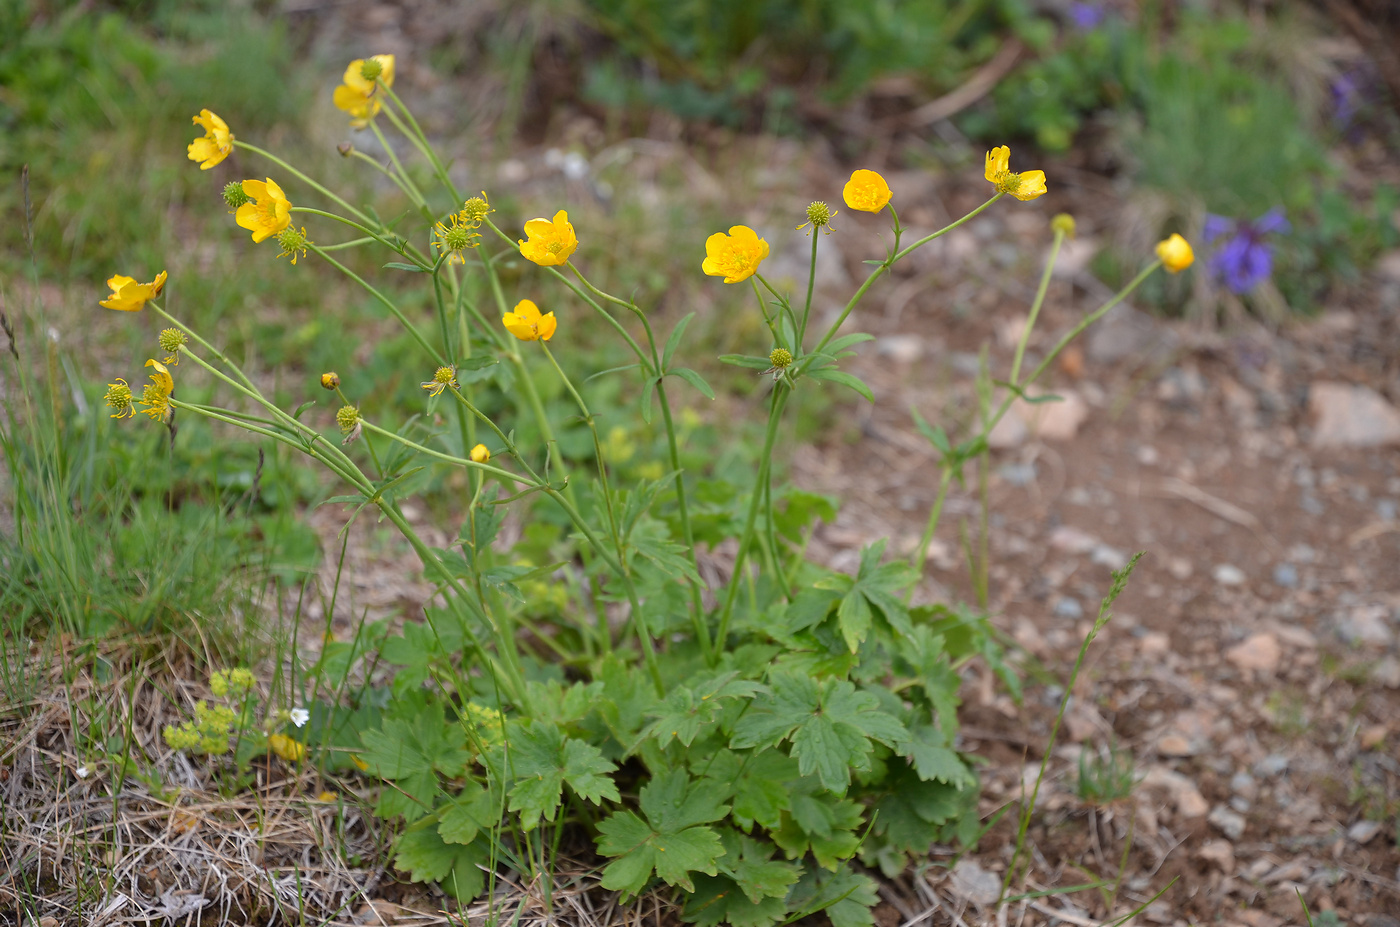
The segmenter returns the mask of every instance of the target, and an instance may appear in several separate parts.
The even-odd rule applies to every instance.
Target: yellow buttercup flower
[[[999,192],[1009,194],[1022,201],[1027,201],[1038,197],[1047,192],[1044,172],[1038,170],[1016,173],[1009,170],[1009,146],[1000,146],[986,153],[984,172],[985,179],[993,184]]]
[[[119,419],[132,416],[134,412],[133,397],[128,382],[121,378],[117,378],[116,382],[110,384],[104,398],[107,405],[116,410],[110,417]]]
[[[886,207],[892,197],[892,193],[887,183],[879,173],[859,168],[853,173],[843,189],[843,199],[848,207],[859,211],[878,212]]]
[[[489,462],[491,457],[489,449],[483,444],[477,444],[471,450],[469,456],[472,461],[481,464]]]
[[[306,756],[306,745],[287,736],[279,733],[274,733],[268,736],[268,744],[273,753],[289,763],[299,762]]]
[[[122,275],[115,275],[106,281],[112,292],[108,299],[100,301],[99,305],[110,309],[124,311],[138,311],[143,308],[145,302],[158,296],[162,290],[167,278],[167,272],[161,271],[152,282],[143,284],[130,277]]]
[[[1194,261],[1194,253],[1190,244],[1179,234],[1173,233],[1170,237],[1158,243],[1156,247],[1156,254],[1168,271],[1172,273],[1177,273],[1191,266]]]
[[[458,384],[455,377],[455,368],[451,366],[442,366],[436,369],[433,379],[429,381],[421,383],[421,387],[428,392],[429,396],[434,397],[439,396],[447,387],[457,388]]]
[[[578,246],[578,240],[565,210],[559,210],[551,220],[538,218],[527,221],[523,228],[529,240],[518,240],[520,251],[525,258],[541,266],[552,266],[565,264]]]
[[[201,170],[207,170],[221,163],[232,152],[234,137],[226,123],[216,114],[207,109],[202,109],[198,115],[192,117],[192,122],[204,128],[206,136],[196,139],[187,146],[187,155],[190,160],[198,162]]]
[[[289,226],[291,204],[278,184],[270,178],[265,181],[244,180],[241,187],[250,200],[237,208],[235,217],[237,225],[251,231],[253,242],[259,243],[281,232]]]
[[[145,386],[140,402],[148,407],[140,411],[150,416],[153,420],[166,421],[170,413],[169,399],[173,392],[174,384],[168,369],[164,364],[153,359],[148,359],[145,366],[154,368],[154,372],[150,375],[151,383]]]
[[[512,335],[523,341],[549,341],[556,330],[557,320],[552,312],[542,315],[535,303],[527,299],[519,302],[512,312],[503,316],[503,324]]]
[[[354,127],[364,127],[381,109],[381,98],[376,92],[378,82],[390,88],[394,81],[394,55],[376,55],[369,59],[357,59],[349,63],[344,73],[343,83],[334,90],[333,99],[335,106],[353,117],[351,123]],[[378,74],[374,73],[374,65],[378,65]],[[366,77],[367,71],[372,76]]]
[[[707,275],[724,277],[724,283],[731,284],[743,281],[755,273],[759,265],[769,255],[769,247],[766,240],[759,238],[756,232],[745,226],[739,225],[730,228],[729,233],[715,233],[706,239],[706,257],[702,263],[702,270]]]

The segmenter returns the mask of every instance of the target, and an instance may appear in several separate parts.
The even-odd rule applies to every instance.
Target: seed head
[[[175,328],[169,328],[160,332],[158,339],[158,345],[167,355],[164,359],[164,363],[172,366],[178,364],[178,353],[189,340],[185,333]]]
[[[124,379],[118,378],[115,383],[110,384],[104,398],[107,405],[116,411],[110,417],[117,418],[129,417],[134,414],[133,396],[128,383]]]
[[[772,366],[775,370],[782,370],[789,366],[793,360],[793,355],[787,349],[779,347],[774,349],[770,354],[769,359]]]
[[[374,81],[380,76],[383,71],[382,64],[374,58],[368,58],[363,61],[360,68],[360,76],[367,81]]]
[[[815,228],[820,228],[827,225],[832,217],[832,213],[829,207],[825,202],[816,201],[807,206],[806,214],[809,221]]]
[[[293,266],[297,263],[299,255],[304,257],[307,252],[307,248],[311,243],[306,234],[305,228],[298,230],[294,227],[289,226],[277,234],[277,241],[282,249],[277,257],[290,256]]]
[[[320,383],[323,389],[333,391],[339,387],[340,383],[340,379],[338,373],[332,371],[321,374],[320,379]]]
[[[336,413],[336,420],[342,434],[349,435],[352,431],[356,430],[360,423],[360,415],[358,410],[355,406],[349,405],[345,405]]]
[[[240,182],[236,181],[229,181],[223,189],[222,196],[224,201],[231,209],[235,209],[249,202],[250,198],[244,191]]]
[[[490,206],[484,190],[480,197],[473,197],[466,200],[461,211],[462,221],[472,224],[478,224],[485,219],[487,215],[494,211]]]

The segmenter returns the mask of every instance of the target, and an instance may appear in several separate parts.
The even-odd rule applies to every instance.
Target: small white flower
[[[303,726],[308,722],[310,715],[306,709],[302,708],[292,708],[289,713],[290,720],[295,726],[299,728]]]
[[[90,773],[89,769],[86,765],[78,766],[75,772],[79,779],[86,779]]]

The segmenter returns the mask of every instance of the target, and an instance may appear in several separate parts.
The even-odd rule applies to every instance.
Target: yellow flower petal
[[[1029,201],[1047,193],[1045,173],[1041,170],[1034,170],[1019,173],[1019,183],[1014,191],[1010,191],[1012,196],[1022,201]]]
[[[519,302],[513,310],[502,317],[503,324],[512,335],[522,341],[549,340],[555,332],[557,323],[553,312],[542,315],[535,303],[527,299]]]
[[[769,247],[766,240],[759,238],[755,231],[745,226],[730,227],[729,233],[715,233],[706,239],[706,257],[702,262],[702,271],[707,275],[723,277],[726,284],[741,282],[754,274],[760,263],[769,255]]]
[[[578,246],[577,236],[565,210],[559,210],[551,221],[539,217],[525,222],[525,230],[528,240],[518,240],[522,256],[540,266],[553,266],[565,264]]]
[[[273,753],[288,762],[298,762],[306,756],[306,745],[287,736],[279,733],[275,733],[268,736],[268,744]]]
[[[1170,237],[1158,243],[1156,247],[1156,254],[1168,271],[1172,273],[1177,273],[1191,266],[1194,261],[1194,253],[1190,244],[1179,234],[1173,233]]]
[[[999,175],[1009,170],[1009,146],[999,146],[986,153],[984,175],[987,181],[997,184]]]
[[[200,163],[201,170],[207,170],[222,162],[232,152],[234,137],[227,125],[221,118],[207,109],[202,109],[198,115],[192,117],[192,122],[204,129],[206,133],[204,137],[193,141],[186,149],[189,159]]]
[[[879,173],[862,168],[853,172],[843,189],[843,199],[848,207],[859,211],[878,212],[889,203],[892,193],[887,183]]]

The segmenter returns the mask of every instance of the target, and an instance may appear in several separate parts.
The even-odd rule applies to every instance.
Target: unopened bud
[[[474,462],[481,464],[488,463],[491,457],[489,449],[483,444],[478,444],[470,450],[470,459]]]
[[[355,151],[353,144],[349,142],[344,142],[337,145],[337,150],[342,157],[348,157]]]
[[[1052,218],[1051,223],[1051,227],[1053,231],[1064,234],[1067,237],[1071,238],[1075,237],[1076,225],[1074,218],[1070,215],[1066,213],[1059,213]]]
[[[323,389],[330,391],[337,389],[340,384],[340,379],[338,373],[332,371],[321,374],[320,379],[320,383]]]

